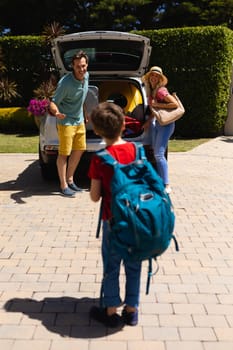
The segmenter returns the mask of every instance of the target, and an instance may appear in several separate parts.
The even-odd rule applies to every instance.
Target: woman
[[[153,66],[142,78],[143,83],[144,81],[147,96],[148,100],[148,104],[150,108],[150,114],[148,119],[144,125],[144,128],[146,132],[146,138],[143,143],[148,144],[148,136],[152,146],[156,163],[157,172],[163,180],[167,193],[171,193],[171,188],[169,184],[168,167],[167,160],[165,154],[168,144],[169,139],[173,133],[175,128],[175,123],[173,122],[165,126],[161,126],[156,120],[156,115],[153,111],[153,108],[165,109],[173,109],[178,107],[177,99],[171,95],[166,87],[168,80],[164,74],[161,68],[157,66]]]

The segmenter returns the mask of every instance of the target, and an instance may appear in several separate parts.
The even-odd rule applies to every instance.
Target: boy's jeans
[[[109,249],[109,241],[108,239],[110,230],[109,221],[103,221],[103,227],[102,250],[102,256],[104,268],[103,291],[103,303],[104,307],[115,306],[117,307],[121,305],[119,278],[121,262],[122,260],[120,256],[116,254],[110,254]],[[125,293],[125,297],[124,304],[134,307],[138,307],[139,303],[140,285],[141,262],[124,262],[125,273],[126,277]]]

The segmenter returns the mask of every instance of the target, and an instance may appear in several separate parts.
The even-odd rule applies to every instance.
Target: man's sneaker
[[[76,192],[82,192],[83,190],[84,189],[78,187],[78,185],[77,187],[75,183],[72,183],[68,184],[68,187],[72,190]]]
[[[107,327],[114,328],[116,328],[122,325],[122,321],[120,316],[117,314],[116,313],[112,315],[111,316],[107,315],[107,308],[102,308],[94,306],[90,309],[90,317],[95,320],[103,324]]]
[[[75,191],[71,190],[69,187],[64,188],[66,189],[61,189],[61,192],[63,196],[70,197],[75,197]]]
[[[131,326],[134,326],[138,324],[138,310],[137,310],[134,312],[128,312],[126,311],[126,307],[125,307],[122,312],[122,315],[124,323]]]

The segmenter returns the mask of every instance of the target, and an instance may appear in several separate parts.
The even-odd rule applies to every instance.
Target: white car
[[[90,31],[70,34],[58,37],[52,41],[52,54],[57,68],[61,77],[72,70],[71,64],[71,60],[74,54],[81,50],[85,51],[89,58],[88,70],[90,75],[89,84],[89,91],[85,102],[88,113],[100,102],[107,101],[112,101],[122,106],[126,116],[126,129],[123,136],[130,141],[141,142],[143,134],[143,130],[141,126],[146,117],[146,113],[147,101],[144,86],[141,81],[141,76],[145,74],[148,68],[151,51],[150,40],[146,37],[134,34],[124,32],[106,31]],[[58,149],[58,138],[57,133],[56,120],[53,116],[47,115],[40,126],[39,143],[39,157],[42,175],[44,178],[48,179],[54,176],[54,169],[56,169],[56,160]],[[77,170],[85,178],[91,156],[95,151],[104,147],[104,141],[94,134],[90,121],[86,126],[87,151],[83,155]]]

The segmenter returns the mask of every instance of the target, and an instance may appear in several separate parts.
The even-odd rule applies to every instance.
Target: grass
[[[0,134],[0,153],[37,153],[38,151],[39,135],[31,135],[31,136],[16,134]],[[206,138],[202,138],[200,139],[186,139],[188,140],[182,139],[177,140],[175,139],[169,141],[169,152],[186,152],[196,147],[201,144],[211,140]]]
[[[169,148],[169,152],[186,152],[206,142],[210,141],[210,139],[208,138],[202,138],[198,139],[173,139],[169,141],[169,145],[168,150]]]
[[[29,135],[13,134],[4,134],[0,133],[0,153],[38,153],[39,136],[37,135],[33,135],[27,136]]]

